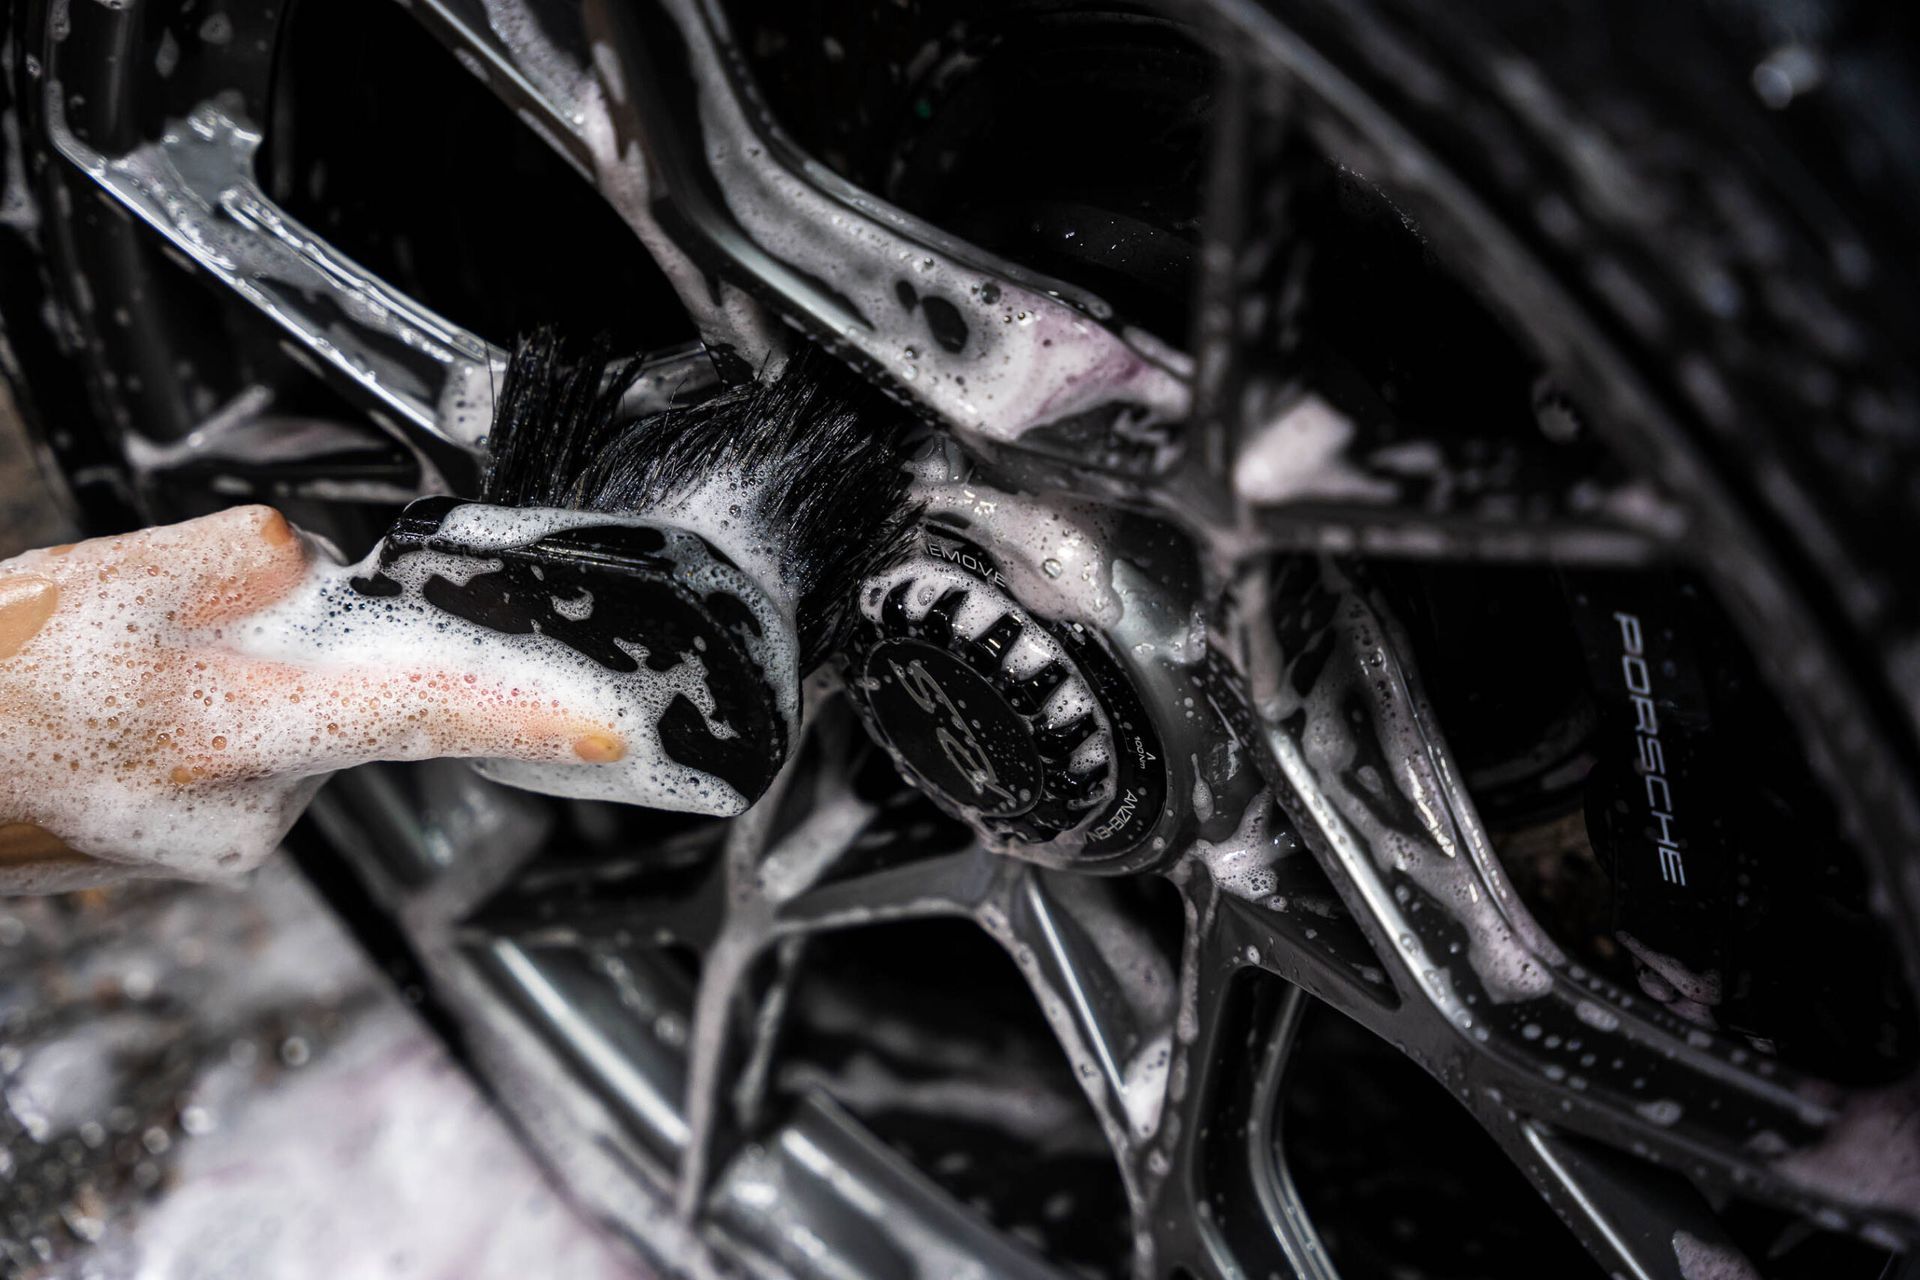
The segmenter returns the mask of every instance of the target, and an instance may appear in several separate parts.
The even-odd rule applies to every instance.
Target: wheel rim
[[[674,1182],[679,1222],[795,1264],[795,1239],[762,1236],[769,1187],[827,1219],[857,1198],[826,1169],[893,1186],[890,1240],[924,1262],[964,1256],[985,1274],[1042,1274],[1028,1250],[974,1224],[822,1102],[758,1143],[724,1143],[723,1067],[743,1053],[751,1080],[769,1050],[732,1048],[725,1033],[741,993],[780,1003],[755,966],[795,967],[799,938],[881,918],[966,917],[1014,954],[1086,1086],[1128,1191],[1140,1274],[1332,1274],[1284,1162],[1209,1174],[1204,1105],[1241,1106],[1215,1090],[1237,974],[1270,973],[1397,1046],[1454,1092],[1609,1270],[1674,1275],[1676,1232],[1712,1250],[1730,1242],[1696,1183],[1885,1241],[1910,1239],[1915,1204],[1894,1181],[1841,1186],[1835,1175],[1904,1104],[1897,1090],[1834,1090],[1637,999],[1565,954],[1512,889],[1423,693],[1406,638],[1364,565],[1295,555],[1304,551],[1610,567],[1678,559],[1701,570],[1744,631],[1776,637],[1758,652],[1863,844],[1911,975],[1912,727],[1881,680],[1813,621],[1803,570],[1755,529],[1771,516],[1724,485],[1698,442],[1531,250],[1317,45],[1263,13],[1223,5],[1196,25],[1222,55],[1191,359],[1124,325],[1100,300],[1017,267],[872,199],[808,158],[757,114],[725,17],[713,7],[520,6],[433,0],[416,17],[591,181],[659,262],[710,352],[663,356],[649,391],[680,395],[759,364],[784,342],[770,311],[839,349],[1012,480],[1146,509],[1210,549],[1192,592],[1214,631],[1215,658],[1185,680],[1265,782],[1217,827],[1178,823],[1186,844],[1141,864],[1176,886],[1188,928],[1172,955],[1139,944],[1120,962],[1088,940],[1130,932],[1080,873],[967,847],[841,880],[826,875],[886,811],[811,777],[811,815],[778,842],[779,796],[742,822],[692,890],[628,892],[617,866],[596,865],[578,882],[508,880],[509,850],[553,819],[447,770],[355,774],[318,816],[347,842],[381,847],[368,874],[414,931],[436,982],[497,1003],[505,991],[624,1127],[641,1178]],[[291,353],[378,427],[333,422],[294,453],[261,380],[238,388],[213,411],[151,372],[161,358],[69,298],[76,330],[99,370],[149,370],[141,386],[103,379],[104,419],[159,438],[118,442],[148,510],[171,511],[194,487],[322,504],[343,540],[379,521],[339,512],[342,459],[356,459],[364,504],[471,478],[500,350],[362,271],[282,212],[249,175],[281,15],[238,7],[202,19],[157,141],[122,77],[81,52],[126,46],[163,19],[105,8],[27,23],[23,102],[51,145],[41,191],[96,189],[142,224],[50,223],[65,261],[131,261],[130,241],[153,232],[292,338]],[[1273,229],[1314,194],[1299,179],[1302,150],[1344,157],[1390,189],[1442,249],[1467,259],[1506,320],[1526,311],[1530,339],[1617,457],[1443,439],[1439,473],[1497,477],[1440,497],[1390,468],[1275,494],[1250,472],[1252,417],[1301,376],[1290,314],[1246,300],[1284,298],[1299,267]],[[676,941],[704,951],[685,1061],[634,1040],[617,1005],[587,1017],[595,977],[554,958],[557,941],[641,939],[664,910]],[[1004,309],[1032,318],[994,350],[1040,379],[960,391],[956,370]],[[1271,1112],[1303,996],[1288,993],[1271,1009],[1246,1114]],[[457,857],[407,822],[369,819],[420,806],[423,787],[470,824]],[[468,1032],[505,1060],[524,1056],[523,1033],[485,1021]],[[905,295],[889,258],[906,247],[928,264]],[[283,369],[288,348],[255,333],[258,368]],[[1359,458],[1410,443],[1388,422]],[[642,147],[667,195],[650,191],[627,146]],[[603,44],[624,74],[592,71],[588,44]],[[665,74],[665,49],[689,59],[692,79]],[[145,259],[126,271],[137,297],[153,278]],[[1362,757],[1381,768],[1364,786],[1350,769]],[[1047,330],[1074,338],[1039,355]],[[886,1275],[898,1252],[862,1264]],[[1158,966],[1145,984],[1116,972]]]

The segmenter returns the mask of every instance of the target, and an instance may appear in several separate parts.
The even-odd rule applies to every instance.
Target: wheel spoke
[[[1166,479],[1161,500],[1175,511],[1204,510],[1237,529],[1247,551],[1314,550],[1446,559],[1554,559],[1561,562],[1634,563],[1650,558],[1673,531],[1651,488],[1609,474],[1606,456],[1589,441],[1572,442],[1581,425],[1563,399],[1543,395],[1540,421],[1493,423],[1466,414],[1444,421],[1412,421],[1371,390],[1370,380],[1334,358],[1320,335],[1326,311],[1341,309],[1352,290],[1320,243],[1328,215],[1360,181],[1327,165],[1312,131],[1314,103],[1293,74],[1244,41],[1216,32],[1221,67],[1208,178],[1195,329],[1195,402],[1181,470]]]
[[[573,5],[514,0],[421,0],[414,7],[429,27],[591,178],[660,264],[718,357],[732,356],[736,374],[757,368],[784,343],[756,302],[827,340],[984,446],[1009,446],[1035,427],[1075,423],[1075,431],[1143,428],[1184,418],[1188,401],[1184,357],[1115,325],[1107,304],[1060,282],[1033,275],[955,239],[851,186],[793,148],[763,116],[718,10],[685,0]]]
[[[1636,1280],[1682,1280],[1702,1273],[1701,1260],[1714,1259],[1727,1277],[1759,1274],[1728,1238],[1700,1193],[1682,1177],[1562,1136],[1537,1122],[1502,1120],[1489,1125],[1510,1155],[1608,1273]]]
[[[668,839],[642,853],[608,856],[584,853],[545,857],[525,870],[517,880],[465,925],[471,936],[512,938],[526,945],[683,945],[698,949],[709,944],[719,931],[727,892],[714,855],[718,833],[705,825],[683,836]]]
[[[856,843],[876,812],[846,789],[845,779],[827,774],[819,755],[820,739],[842,726],[815,696],[813,741],[784,768],[770,789],[752,809],[728,825],[715,882],[724,884],[723,918],[717,933],[704,945],[691,1022],[684,1111],[689,1135],[681,1160],[675,1207],[689,1223],[701,1213],[722,1165],[720,1145],[742,1124],[738,1106],[729,1111],[722,1103],[749,1101],[764,1081],[799,951],[798,937],[775,942],[779,908],[808,892]],[[773,962],[773,981],[760,991],[754,986],[767,958]],[[797,822],[787,823],[791,800],[808,801]],[[736,1067],[745,1092],[735,1089]]]
[[[677,1011],[657,1010],[651,1025],[619,1000],[619,992],[585,955],[572,949],[522,947],[505,939],[470,943],[463,952],[474,969],[517,1006],[570,1066],[660,1161],[670,1163],[689,1141],[689,1132],[677,1102],[685,1086],[685,1061],[674,1044],[656,1033],[662,1021],[682,1028]]]
[[[588,44],[579,19],[580,5],[572,0],[410,0],[404,6],[495,94],[518,112],[558,154],[591,180],[594,176],[594,159],[588,140],[588,96],[590,83]]]
[[[857,353],[870,367],[965,434],[987,443],[1011,443],[1034,427],[1085,417],[1135,430],[1183,418],[1188,400],[1179,357],[1137,336],[1123,337],[1104,323],[1111,309],[1062,282],[1031,276],[879,201],[794,151],[751,102],[718,10],[683,0],[661,0],[656,8],[588,0],[588,26],[617,50],[625,82],[636,89],[631,123],[641,129],[651,158],[666,174],[676,212],[715,255],[786,317]],[[640,110],[641,91],[674,83],[659,73],[664,55],[682,49],[698,94],[675,102],[660,96]],[[672,120],[698,124],[698,139],[660,127]],[[923,340],[903,348],[892,334],[919,329]],[[1018,386],[994,371],[1019,368]]]
[[[1271,1117],[1271,1129],[1250,1123],[1246,1135],[1247,1159],[1257,1197],[1295,1274],[1306,1280],[1335,1280],[1335,1271],[1304,1206],[1283,1153],[1281,1092],[1288,1063],[1309,998],[1305,992],[1295,987],[1283,994],[1281,1009],[1257,1077],[1251,1113],[1253,1117]]]
[[[1109,883],[1009,863],[994,892],[974,910],[974,919],[1009,952],[1030,988],[1097,1116],[1113,1151],[1134,1217],[1135,1271],[1143,1273],[1150,1262],[1150,1205],[1160,1166],[1148,1153],[1163,1139],[1180,993],[1179,974],[1113,899]]]
[[[1443,746],[1429,730],[1431,717],[1383,619],[1338,569],[1290,560],[1271,581],[1254,582],[1246,626],[1254,705],[1261,707],[1267,751],[1281,802],[1393,972],[1403,995],[1419,997],[1464,1031],[1474,1016],[1462,992],[1505,1003],[1547,993],[1550,967],[1563,959],[1509,888]]]
[[[1311,173],[1286,82],[1253,65],[1245,48],[1222,48],[1220,82],[1208,159],[1196,312],[1191,345],[1196,357],[1194,409],[1185,441],[1181,487],[1202,492],[1227,485],[1242,447],[1243,400],[1254,378],[1279,378],[1299,339],[1295,322],[1306,250],[1288,215],[1302,177]],[[1212,492],[1212,504],[1223,516],[1233,508],[1230,493]]]
[[[836,689],[823,685],[809,690],[808,746],[796,763],[787,804],[804,812],[783,847],[754,867],[755,891],[769,907],[772,933],[786,937],[906,919],[968,914],[992,892],[1003,874],[999,861],[962,828],[934,810],[923,797],[900,786],[891,766],[880,765],[881,795],[863,793],[858,775],[871,772],[878,763],[874,748]]]
[[[260,135],[253,125],[211,101],[165,126],[159,138],[119,157],[103,156],[57,123],[51,131],[62,154],[106,193],[217,281],[277,323],[325,378],[396,419],[426,452],[439,458],[479,449],[492,418],[493,387],[505,369],[505,354],[393,289],[324,242],[267,198],[252,172]]]
[[[1150,420],[1169,425],[1189,413],[1184,359],[1109,329],[1105,304],[990,257],[854,189],[790,148],[751,103],[719,17],[683,0],[637,6],[540,4],[529,0],[424,0],[414,8],[426,25],[597,185],[662,266],[713,349],[758,366],[781,339],[728,279],[788,318],[837,343],[986,449],[1013,449],[1040,475],[1055,444],[1030,428],[1075,423],[1060,443],[1083,466],[1092,422],[1125,423],[1136,441]],[[1299,340],[1282,299],[1299,298],[1300,246],[1280,243],[1268,217],[1303,179],[1326,185],[1323,172],[1301,162],[1302,136],[1283,103],[1250,92],[1226,93],[1218,149],[1253,147],[1257,164],[1215,166],[1200,334],[1206,386],[1183,477],[1235,475],[1236,493],[1203,493],[1178,476],[1145,483],[1135,497],[1167,506],[1182,519],[1228,520],[1222,505],[1239,504],[1244,548],[1366,550],[1427,557],[1534,558],[1610,564],[1640,562],[1653,553],[1667,526],[1651,490],[1573,480],[1593,470],[1566,463],[1543,436],[1477,436],[1467,423],[1408,425],[1379,403],[1358,404],[1355,378],[1293,354],[1276,370],[1272,357]],[[936,309],[955,318],[916,345],[880,336],[913,328]],[[996,390],[989,368],[1033,370],[1020,387]],[[666,74],[668,50],[682,50],[698,75]],[[1226,84],[1275,82],[1245,69]],[[1138,482],[1112,477],[1121,492]]]
[[[763,940],[748,930],[729,928],[705,951],[691,1020],[684,1106],[689,1141],[681,1154],[675,1206],[682,1219],[690,1222],[700,1213],[720,1164],[718,1148],[730,1119],[721,1108],[734,1067],[741,1063],[751,1032],[749,981]]]
[[[1004,900],[982,909],[985,924],[1010,950],[1041,1001],[1043,1013],[1067,1049],[1084,1086],[1123,1127],[1130,1147],[1147,1142],[1159,1127],[1172,1046],[1177,989],[1174,969],[1138,936],[1137,928],[1112,903],[1105,884],[1083,877],[1028,869],[1010,877]]]
[[[1216,927],[1224,948],[1306,990],[1364,1024],[1383,1028],[1399,1006],[1398,994],[1366,932],[1267,791],[1253,797],[1232,836],[1217,842],[1198,841],[1187,855],[1185,875],[1206,880],[1219,890]]]
[[[594,69],[593,40],[583,25],[581,4],[551,0],[418,0],[407,8],[559,155],[593,183],[657,262],[710,349],[738,356],[731,374],[758,367],[781,346],[782,338],[754,303],[730,284],[716,284],[708,273],[708,264],[694,261],[680,235],[670,234],[659,216],[643,158],[627,146],[645,136],[635,130],[624,94],[625,77],[614,77],[622,91],[609,95]]]
[[[909,861],[852,878],[829,882],[781,906],[778,925],[782,932],[805,933],[934,916],[966,915],[990,894],[1001,877],[1001,864],[993,855],[975,845],[962,852]]]
[[[1908,1180],[1895,1172],[1859,1177],[1860,1171],[1910,1169],[1917,1155],[1910,1122],[1914,1104],[1907,1089],[1847,1090],[1775,1066],[1720,1037],[1670,1028],[1642,1002],[1561,987],[1553,999],[1514,1008],[1491,1020],[1496,1033],[1459,1081],[1481,1109],[1500,1108],[1535,1128],[1515,1136],[1490,1119],[1487,1124],[1517,1158],[1533,1151],[1529,1174],[1546,1189],[1577,1175],[1556,1168],[1544,1132],[1568,1148],[1560,1163],[1572,1169],[1583,1152],[1588,1165],[1620,1182],[1652,1187],[1675,1174],[1702,1188],[1739,1195],[1880,1240],[1905,1240],[1920,1235],[1920,1210]],[[1590,1246],[1601,1234],[1596,1226],[1587,1232]]]
[[[744,1129],[751,1131],[759,1126],[765,1117],[775,1051],[801,967],[806,939],[795,937],[781,940],[773,949],[774,972],[754,1011],[752,1035],[746,1062],[741,1067],[733,1091],[733,1105]]]
[[[444,878],[458,880],[461,902],[435,901],[454,913],[508,876],[550,835],[551,816],[535,798],[482,778],[461,760],[415,763],[379,762],[344,771],[327,782],[308,813],[379,888],[379,897],[392,900],[403,890],[423,890]]]
[[[1058,1273],[1022,1246],[963,1207],[830,1102],[814,1096],[800,1106],[792,1122],[770,1138],[741,1151],[714,1188],[713,1217],[771,1260],[783,1274],[818,1275],[822,1258],[831,1259],[832,1274],[854,1280],[881,1280],[903,1276],[989,1276],[1020,1280],[1058,1280]],[[768,1213],[768,1206],[806,1207],[797,1214]]]
[[[1279,1158],[1272,1120],[1303,997],[1297,988],[1269,979],[1250,984],[1244,978],[1251,968],[1213,881],[1190,875],[1181,883],[1187,909],[1187,940],[1181,964],[1181,1022],[1171,1074],[1173,1106],[1148,1165],[1160,1172],[1149,1188],[1148,1218],[1161,1255],[1153,1260],[1152,1274],[1238,1278],[1256,1276],[1322,1277],[1324,1257]]]
[[[1249,544],[1259,552],[1310,551],[1480,562],[1549,561],[1561,564],[1637,565],[1672,553],[1679,529],[1650,486],[1623,478],[1605,483],[1592,479],[1590,467],[1565,465],[1523,439],[1474,433],[1468,423],[1411,423],[1338,371],[1323,367],[1307,373],[1304,381],[1247,395],[1256,420],[1244,425],[1233,486],[1253,528]]]
[[[775,911],[814,888],[855,845],[872,824],[877,810],[844,791],[837,791],[763,852],[741,853],[741,861],[732,867],[733,893],[736,902],[748,896],[766,905],[766,923],[770,925]]]
[[[123,443],[128,464],[142,485],[178,491],[205,490],[227,497],[279,502],[358,502],[401,505],[424,493],[447,491],[448,486],[427,457],[371,425],[274,413],[272,388],[256,383],[242,391],[183,439],[161,443],[129,431]]]
[[[928,1274],[959,1274],[964,1267],[984,1266],[986,1275],[1052,1280],[1055,1271],[958,1205],[824,1098],[801,1101],[791,1116],[711,1173],[711,1194],[702,1207],[724,1229],[790,1266],[802,1267],[824,1248],[848,1277],[879,1279],[910,1272],[916,1262]],[[618,1118],[666,1165],[685,1160],[700,1139],[678,1106],[693,1067],[677,1048],[685,1033],[664,1040],[652,1031],[663,1022],[684,1027],[672,1011],[639,1010],[623,1000],[584,954],[571,949],[530,949],[501,941],[467,948],[468,963],[526,1013],[529,1021]],[[805,1218],[804,1233],[790,1234],[765,1209],[768,1204],[803,1205],[820,1212]]]

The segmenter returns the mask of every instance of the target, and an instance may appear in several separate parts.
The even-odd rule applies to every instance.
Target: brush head
[[[840,642],[859,584],[903,555],[916,518],[898,451],[908,416],[822,351],[803,346],[777,375],[729,389],[705,400],[636,419],[621,412],[621,401],[640,373],[637,360],[614,360],[605,342],[571,345],[547,328],[522,341],[507,368],[490,439],[493,457],[482,495],[487,502],[650,516],[692,528],[734,558],[794,612],[803,672],[817,665]]]

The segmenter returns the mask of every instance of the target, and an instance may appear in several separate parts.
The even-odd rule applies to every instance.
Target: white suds
[[[1630,933],[1617,932],[1617,940],[1636,960],[1638,981],[1644,992],[1673,1012],[1701,1026],[1712,1028],[1717,1024],[1712,1010],[1721,1002],[1722,982],[1717,970],[1696,974],[1677,958],[1655,950]]]
[[[1909,1216],[1920,1214],[1920,1089],[1909,1083],[1880,1088],[1855,1090],[1815,1144],[1792,1151],[1775,1162],[1776,1173],[1818,1195]]]
[[[1733,1246],[1708,1242],[1683,1230],[1673,1233],[1671,1243],[1682,1280],[1760,1280],[1760,1274],[1746,1256]]]
[[[1392,499],[1397,489],[1391,482],[1365,475],[1346,456],[1355,434],[1354,422],[1314,394],[1293,404],[1254,436],[1234,467],[1234,487],[1241,497],[1251,502],[1272,505],[1301,500],[1356,500],[1376,503]]]
[[[1271,796],[1263,790],[1250,800],[1233,834],[1217,844],[1203,840],[1194,842],[1192,854],[1206,866],[1216,884],[1227,893],[1257,903],[1270,903],[1277,891],[1275,869],[1279,862],[1300,848],[1299,840],[1287,823],[1275,824]]]

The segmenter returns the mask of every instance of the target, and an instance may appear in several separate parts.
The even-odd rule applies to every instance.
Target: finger
[[[0,661],[7,660],[38,636],[58,607],[61,592],[53,581],[38,575],[23,573],[0,578]]]
[[[312,557],[307,543],[278,511],[263,505],[232,508],[188,521],[26,553],[0,565],[0,571],[30,574],[56,584],[72,609],[85,611],[106,630],[150,634],[162,627],[183,628],[214,625],[260,610],[280,600],[306,577]]]
[[[615,725],[544,693],[535,682],[428,667],[392,671],[265,662],[225,653],[207,653],[191,663],[193,677],[179,702],[184,714],[158,734],[146,766],[178,785],[239,779],[301,776],[374,760],[414,760],[441,756],[506,758],[539,762],[598,764],[621,760],[628,752],[627,738]]]
[[[257,505],[228,509],[214,515],[147,532],[153,537],[132,551],[130,568],[151,578],[166,578],[176,591],[187,592],[175,624],[185,628],[212,626],[254,613],[282,599],[307,578],[311,557],[308,545],[277,510]]]
[[[94,861],[90,857],[73,849],[61,838],[37,824],[25,822],[0,823],[0,869],[13,870],[30,867]]]

